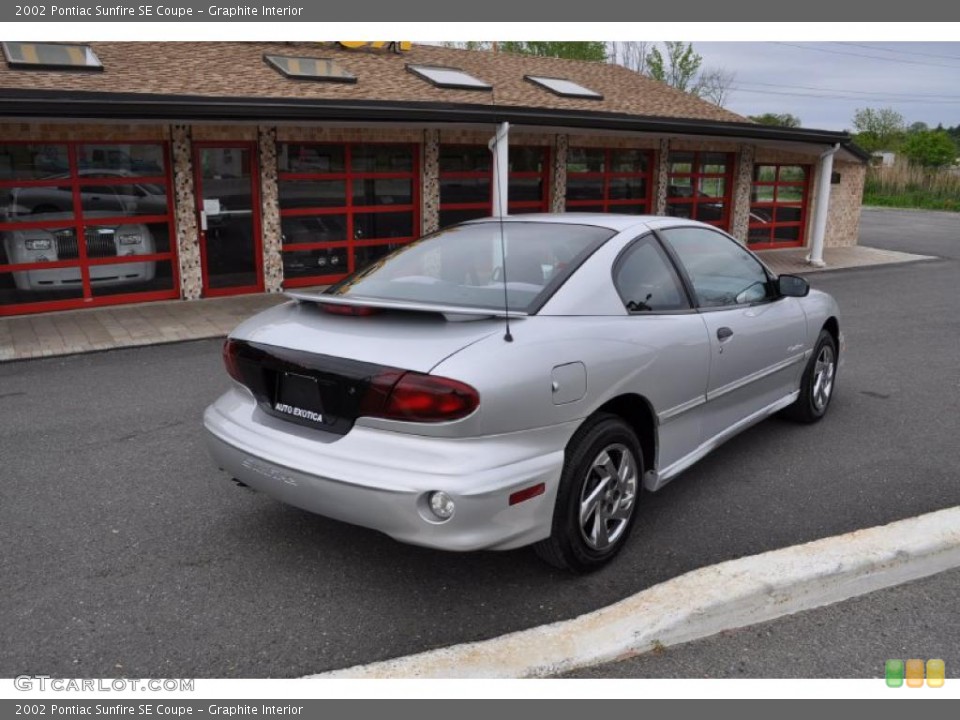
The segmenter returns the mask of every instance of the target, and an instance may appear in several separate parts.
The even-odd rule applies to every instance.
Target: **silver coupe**
[[[830,404],[843,345],[836,302],[798,276],[776,275],[731,236],[701,223],[670,217],[568,214],[478,220],[439,231],[406,246],[322,292],[290,292],[291,300],[243,322],[224,343],[224,362],[234,384],[205,412],[206,439],[217,464],[233,477],[284,502],[342,521],[379,530],[401,541],[448,550],[509,549],[530,545],[551,564],[581,572],[602,566],[623,548],[636,519],[641,492],[658,490],[727,439],[778,411],[804,423],[822,419]]]

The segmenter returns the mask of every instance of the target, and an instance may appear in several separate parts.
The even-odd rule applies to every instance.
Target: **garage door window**
[[[669,174],[667,198],[667,214],[671,216],[694,219],[729,230],[732,179],[733,155],[726,153],[698,152],[671,152],[669,156]]]
[[[752,249],[758,249],[803,246],[804,239],[810,167],[803,165],[771,164],[757,164],[754,168],[749,226],[748,243]]]
[[[178,297],[172,226],[168,149],[165,143],[52,143],[0,142],[0,315]]]
[[[410,144],[345,144],[281,143],[279,147],[279,196],[285,288],[330,283],[381,258],[419,235],[417,146]]]
[[[486,146],[442,145],[440,151],[440,228],[468,220],[489,216],[493,213],[492,200],[492,154]],[[508,214],[547,212],[549,208],[549,150],[544,147],[510,146],[509,151]]]
[[[609,149],[569,148],[568,152],[567,169],[566,210],[573,212],[608,212],[626,214],[643,214],[649,212],[650,204],[652,156],[650,151],[631,149]]]

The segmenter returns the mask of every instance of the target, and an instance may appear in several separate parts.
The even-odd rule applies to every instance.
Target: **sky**
[[[919,121],[934,127],[941,122],[946,126],[960,125],[960,42],[873,42],[858,40],[849,42],[693,42],[694,50],[703,57],[703,68],[721,67],[736,74],[732,92],[725,107],[740,114],[790,113],[800,118],[804,127],[832,130],[852,129],[852,119],[857,108],[891,107],[903,115],[908,124]]]

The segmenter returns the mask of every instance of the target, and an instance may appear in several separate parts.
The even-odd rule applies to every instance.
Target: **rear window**
[[[506,282],[507,307],[512,311],[535,312],[586,258],[616,233],[608,228],[576,224],[512,222],[494,222],[460,225],[444,229],[405,246],[328,289],[327,294],[349,297],[418,302],[485,309],[502,309],[504,305],[504,273]]]

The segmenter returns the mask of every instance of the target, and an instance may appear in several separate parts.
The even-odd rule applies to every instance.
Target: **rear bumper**
[[[555,498],[563,463],[563,450],[577,423],[482,438],[454,439],[410,435],[364,426],[360,420],[346,436],[331,436],[263,414],[247,391],[235,386],[206,410],[204,420],[208,449],[222,470],[250,486],[281,501],[324,516],[377,530],[403,542],[452,551],[517,548],[545,538],[550,534]],[[454,516],[445,522],[437,522],[428,509],[427,496],[438,489],[447,493],[455,502]],[[542,482],[546,487],[544,494],[510,507],[509,494]]]

